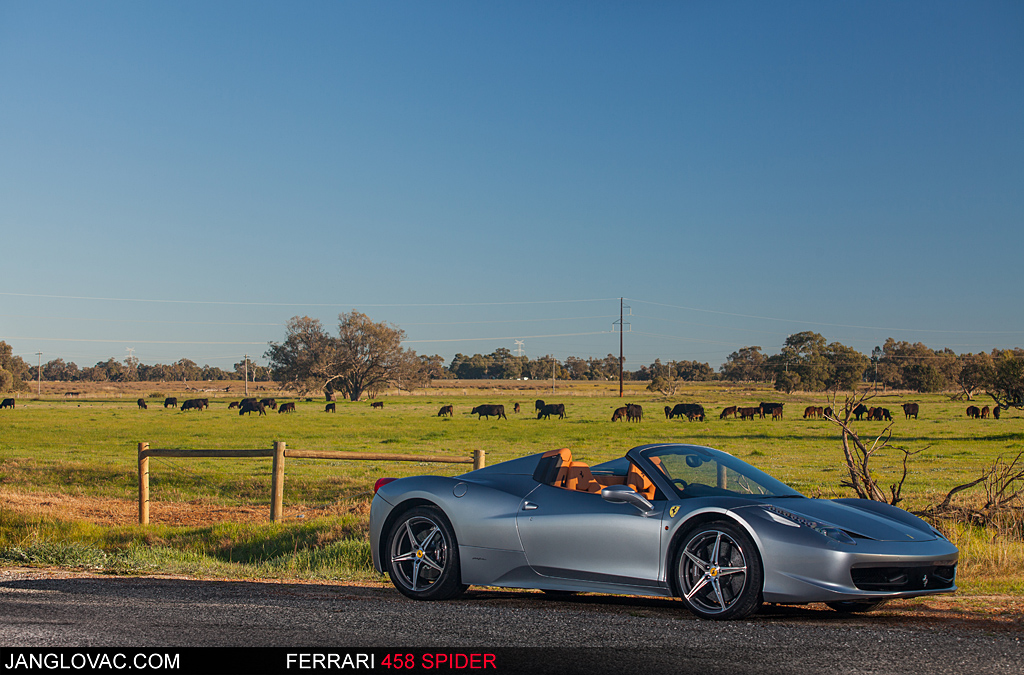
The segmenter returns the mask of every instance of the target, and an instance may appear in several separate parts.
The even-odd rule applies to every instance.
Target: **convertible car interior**
[[[656,494],[656,485],[634,464],[630,461],[624,474],[613,470],[594,473],[589,465],[583,462],[572,460],[571,450],[564,448],[544,453],[533,476],[539,482],[569,490],[599,494],[603,488],[613,485],[627,485],[647,499],[654,499]]]

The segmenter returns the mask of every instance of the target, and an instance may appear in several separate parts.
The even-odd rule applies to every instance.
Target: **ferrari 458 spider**
[[[889,599],[953,592],[959,550],[928,523],[896,507],[865,499],[809,499],[776,479],[723,451],[686,444],[652,444],[632,448],[624,457],[593,466],[573,460],[568,449],[530,455],[454,477],[423,476],[379,480],[370,513],[370,534],[374,567],[389,576],[400,593],[422,600],[454,598],[471,585],[540,589],[551,592],[591,592],[679,597],[694,614],[711,619],[737,619],[755,612],[762,603],[799,604],[822,601],[838,611],[867,611]]]

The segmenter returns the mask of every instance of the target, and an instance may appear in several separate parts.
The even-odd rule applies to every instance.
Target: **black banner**
[[[388,673],[447,674],[455,672],[506,675],[520,674],[541,675],[548,673],[560,675],[633,672],[639,655],[636,650],[599,649],[600,658],[595,658],[595,650],[540,648],[455,649],[451,648],[412,649],[402,648],[275,648],[212,647],[208,648],[158,648],[136,649],[112,648],[0,648],[0,673],[16,675],[73,675],[79,673],[143,673],[185,675],[263,675],[337,673]],[[685,672],[685,666],[677,661],[675,672]]]

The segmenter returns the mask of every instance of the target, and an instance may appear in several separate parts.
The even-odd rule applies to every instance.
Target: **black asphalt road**
[[[10,648],[284,647],[297,650],[355,648],[516,649],[522,658],[498,672],[575,673],[904,673],[1024,674],[1024,632],[1012,629],[973,628],[958,620],[902,618],[895,612],[846,617],[823,608],[766,607],[751,619],[737,622],[699,621],[674,600],[585,595],[554,600],[535,592],[472,591],[461,600],[439,603],[412,602],[391,589],[318,584],[49,575],[44,572],[9,570],[0,572],[0,646]],[[237,672],[227,663],[224,673]]]

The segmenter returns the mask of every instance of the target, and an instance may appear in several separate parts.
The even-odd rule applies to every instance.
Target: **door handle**
[[[526,510],[536,510],[538,507],[538,505],[528,501],[524,503],[523,509]]]

